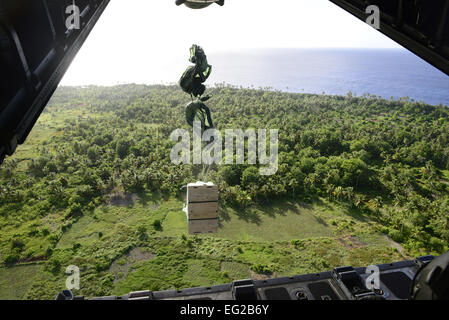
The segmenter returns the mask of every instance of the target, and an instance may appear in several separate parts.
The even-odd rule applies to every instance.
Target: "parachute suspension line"
[[[210,164],[203,164],[202,167],[202,171],[199,177],[198,176],[199,180],[207,182],[209,179],[209,170],[211,166]]]
[[[213,163],[208,164],[204,164],[203,162],[201,176],[199,177],[201,181],[209,181],[209,173],[211,166],[212,168]],[[209,149],[213,148],[214,144],[218,142],[218,140],[216,140],[212,137],[211,141],[210,142],[208,146],[207,141],[204,145],[204,147],[209,146],[208,149],[211,150]],[[213,129],[213,124],[212,127]]]
[[[206,107],[205,109],[206,115],[207,120],[209,125],[209,128],[214,128],[214,127],[211,117],[210,109]]]

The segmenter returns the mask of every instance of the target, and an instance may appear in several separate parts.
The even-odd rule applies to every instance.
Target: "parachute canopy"
[[[209,108],[199,99],[191,102],[186,106],[185,115],[186,113],[186,120],[189,125],[193,126],[195,120],[201,123],[201,132],[208,129],[213,128],[213,123],[211,117]]]
[[[190,48],[190,56],[189,61],[196,65],[188,67],[181,77],[179,83],[183,91],[196,97],[201,96],[204,92],[206,88],[203,84],[207,79],[210,75],[212,70],[212,66],[208,64],[207,58],[203,50],[200,46],[194,45]]]

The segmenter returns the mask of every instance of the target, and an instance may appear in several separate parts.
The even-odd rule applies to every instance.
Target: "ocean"
[[[380,96],[387,99],[408,97],[413,100],[435,105],[441,104],[449,106],[449,77],[423,60],[408,51],[400,49],[257,49],[230,52],[208,53],[209,63],[213,65],[213,73],[206,84],[222,83],[223,82],[237,86],[261,88],[269,87],[278,90],[292,92],[340,95],[345,95],[349,92],[358,96],[365,94]]]

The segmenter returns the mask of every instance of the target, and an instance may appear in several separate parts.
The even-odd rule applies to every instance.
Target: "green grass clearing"
[[[32,284],[36,276],[41,270],[42,266],[34,264],[27,265],[17,266],[6,268],[0,268],[0,300],[16,300],[23,299],[25,294]]]

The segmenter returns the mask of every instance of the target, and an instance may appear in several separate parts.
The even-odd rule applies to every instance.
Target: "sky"
[[[193,10],[183,6],[176,7],[175,0],[112,0],[76,57],[62,81],[60,85],[112,85],[120,83],[165,83],[178,80],[164,73],[168,70],[172,70],[174,65],[182,70],[186,67],[190,46],[195,43],[201,45],[208,55],[215,53],[263,48],[401,48],[396,43],[327,0],[226,0],[224,7],[214,4],[202,10]]]

